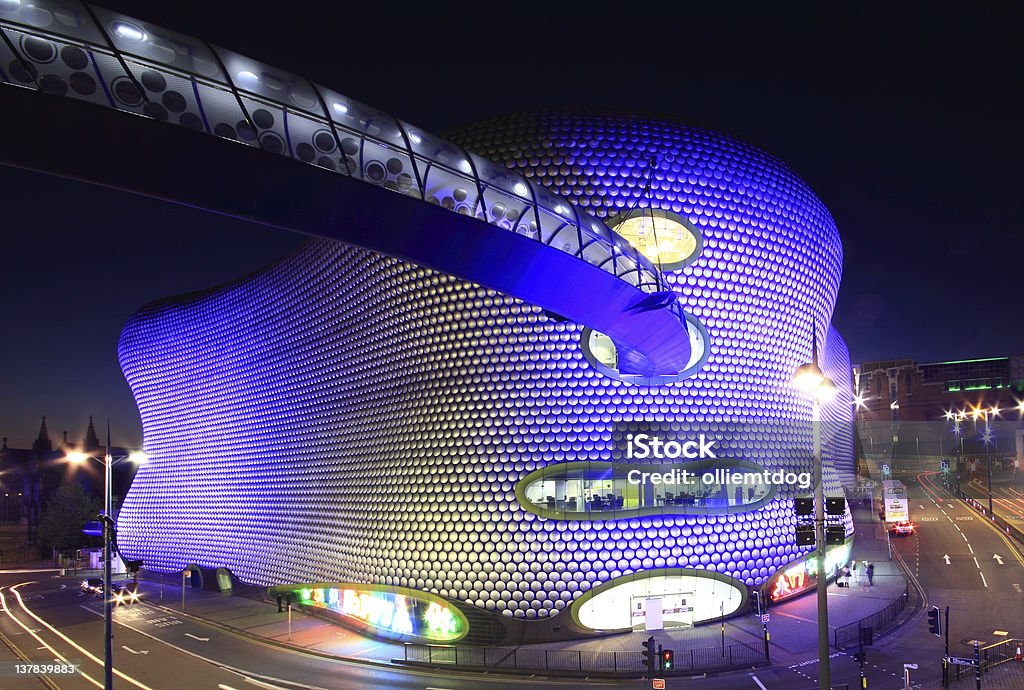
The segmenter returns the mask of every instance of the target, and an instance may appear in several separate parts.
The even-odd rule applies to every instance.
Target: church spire
[[[93,417],[90,414],[88,428],[83,443],[83,450],[88,451],[96,449],[100,447],[100,443],[94,427]]]
[[[48,433],[45,416],[43,416],[39,432],[37,438],[33,444],[33,449],[38,452],[49,452],[53,450],[52,443]]]

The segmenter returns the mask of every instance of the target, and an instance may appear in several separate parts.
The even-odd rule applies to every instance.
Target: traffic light
[[[655,649],[655,638],[652,636],[642,642],[643,651],[642,656],[643,661],[648,671],[648,676],[653,676],[656,669],[657,653]]]
[[[929,628],[929,632],[938,637],[941,637],[942,633],[942,627],[939,607],[933,606],[931,610],[928,611]]]
[[[666,650],[661,651],[661,669],[668,672],[674,668],[674,654],[673,650]]]
[[[868,626],[861,629],[861,641],[864,646],[869,646],[873,645],[873,627]]]

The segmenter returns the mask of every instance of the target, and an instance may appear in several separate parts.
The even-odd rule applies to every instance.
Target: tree
[[[65,551],[78,548],[86,543],[87,537],[81,532],[88,521],[97,519],[101,509],[100,500],[86,495],[81,485],[76,483],[62,486],[52,493],[41,516],[38,535],[44,543],[59,551]]]

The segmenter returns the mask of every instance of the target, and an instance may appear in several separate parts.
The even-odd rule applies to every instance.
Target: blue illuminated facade
[[[680,441],[711,436],[727,462],[695,461],[703,469],[731,467],[744,477],[772,471],[811,474],[811,403],[789,384],[795,368],[812,359],[812,329],[840,394],[823,408],[825,493],[838,496],[854,472],[849,352],[830,323],[841,276],[842,246],[826,207],[784,163],[736,139],[664,119],[615,112],[559,111],[518,114],[469,126],[446,142],[330,90],[188,37],[72,1],[0,8],[0,81],[168,122],[318,168],[317,174],[367,183],[365,193],[437,208],[429,226],[437,241],[390,252],[372,242],[388,234],[387,204],[379,204],[380,232],[325,235],[254,275],[208,291],[147,305],[126,324],[119,346],[120,363],[140,407],[149,462],[140,469],[117,519],[123,555],[164,573],[194,567],[229,570],[239,581],[302,594],[301,600],[357,622],[373,635],[500,642],[508,636],[577,636],[635,628],[648,602],[661,601],[671,622],[685,625],[741,611],[751,588],[763,587],[811,551],[795,545],[793,498],[811,491],[792,484],[734,487],[719,479],[681,488],[629,486],[629,470],[665,467],[663,460],[626,458],[630,441],[643,433]],[[525,248],[523,254],[503,254],[482,234],[485,255],[444,243],[444,229],[467,219]]]
[[[644,170],[629,164],[659,151],[653,203],[685,215],[702,234],[703,250],[694,263],[665,277],[708,336],[708,358],[691,377],[665,385],[643,386],[612,378],[592,367],[580,349],[581,328],[507,296],[409,263],[325,241],[312,241],[271,268],[202,295],[150,305],[127,324],[120,346],[122,364],[143,415],[147,452],[156,459],[140,471],[120,515],[122,549],[159,570],[178,570],[190,564],[226,567],[244,581],[266,585],[327,581],[383,584],[423,591],[514,619],[552,619],[592,588],[646,571],[684,570],[687,592],[706,584],[691,573],[715,574],[705,595],[739,609],[748,588],[764,584],[774,573],[809,552],[795,545],[791,487],[783,487],[751,511],[651,515],[589,520],[547,518],[523,507],[515,492],[521,480],[540,468],[561,463],[622,462],[622,441],[629,432],[657,431],[681,437],[696,429],[717,430],[733,441],[732,452],[760,466],[810,471],[810,403],[788,384],[795,367],[811,358],[811,323],[828,324],[839,283],[842,248],[829,215],[802,182],[777,161],[737,141],[672,123],[620,116],[555,113],[498,120],[458,134],[464,144],[544,182],[600,217],[643,199]],[[848,356],[838,332],[822,327],[823,366],[841,392],[824,410],[825,421],[850,420]],[[826,491],[841,496],[840,478],[852,474],[852,428],[838,424],[826,440]],[[579,632],[620,627],[581,613],[573,618]]]

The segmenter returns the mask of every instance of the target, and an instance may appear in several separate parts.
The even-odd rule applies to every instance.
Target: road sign
[[[974,666],[976,661],[972,658],[955,657],[951,656],[947,658],[950,664],[957,665]]]
[[[760,619],[763,624],[766,624],[770,622],[770,614],[765,613],[761,615]]]
[[[891,474],[891,469],[889,465],[887,464],[883,464],[882,466],[882,470],[883,474],[887,475]]]
[[[652,686],[653,690],[665,690],[666,684],[664,679],[652,679]]]

